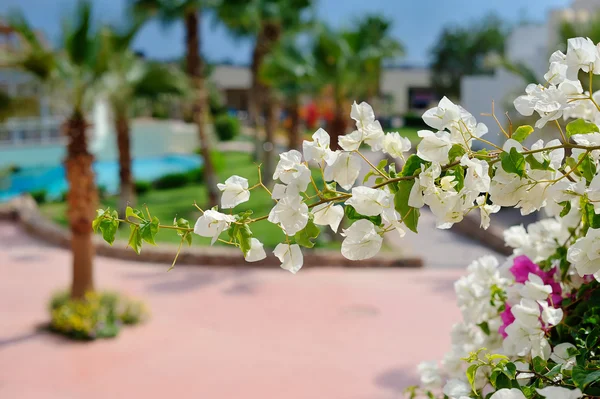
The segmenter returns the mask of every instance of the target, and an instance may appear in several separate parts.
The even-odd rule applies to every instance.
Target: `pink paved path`
[[[73,343],[35,330],[37,324],[47,321],[45,305],[52,292],[69,284],[69,253],[47,246],[27,237],[12,225],[0,222],[0,398],[203,398],[368,399],[399,398],[404,387],[415,381],[414,368],[419,361],[440,358],[449,346],[449,330],[460,315],[454,304],[452,283],[461,274],[461,270],[307,269],[294,276],[282,270],[182,267],[166,274],[166,266],[126,262],[103,258],[96,259],[96,278],[98,287],[117,289],[144,299],[152,310],[152,319],[144,325],[124,330],[117,339],[82,343]]]

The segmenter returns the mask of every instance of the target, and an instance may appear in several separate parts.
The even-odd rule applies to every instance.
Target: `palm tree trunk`
[[[119,158],[120,195],[118,209],[120,215],[124,215],[127,206],[135,206],[136,196],[132,172],[132,162],[130,146],[130,130],[129,121],[125,113],[116,112],[115,123],[115,129],[117,133],[117,139]]]
[[[343,105],[343,101],[337,98],[335,102],[334,116],[328,128],[328,131],[331,137],[330,146],[332,150],[340,149],[338,142],[339,136],[346,134],[347,122],[347,117]]]
[[[272,93],[267,100],[267,107],[265,126],[265,131],[266,135],[265,139],[268,144],[265,148],[263,160],[263,182],[270,182],[274,171],[275,139],[275,135],[279,122],[280,107],[278,101]]]
[[[203,60],[200,54],[201,30],[200,26],[201,20],[201,9],[192,6],[187,12],[185,16],[186,44],[186,55],[187,73],[191,77],[196,96],[193,108],[193,119],[197,127],[203,160],[204,180],[208,194],[208,205],[211,207],[218,204],[218,193],[216,183],[216,178],[211,155],[210,143],[206,133],[206,122],[205,124],[207,98],[204,81],[204,65]]]
[[[271,90],[260,81],[260,69],[265,58],[273,49],[281,35],[281,28],[277,25],[270,23],[265,23],[261,28],[257,36],[255,45],[252,56],[251,73],[251,89],[249,93],[249,117],[250,125],[254,131],[255,137],[255,151],[254,156],[256,160],[261,159],[260,155],[264,145],[259,135],[259,120],[261,112],[264,110],[269,114],[271,105],[269,103],[271,95]],[[265,119],[265,131],[267,128],[268,123]],[[266,114],[266,118],[270,117]],[[270,141],[265,138],[265,141]]]
[[[67,213],[72,237],[71,242],[73,257],[73,276],[71,294],[72,298],[83,298],[85,293],[94,289],[93,278],[93,263],[94,249],[92,243],[92,227],[91,227],[98,201],[98,195],[92,166],[93,156],[87,151],[86,122],[80,110],[75,110],[70,118],[64,125],[64,130],[68,138],[67,155],[65,162],[65,166],[69,189],[67,197],[68,207]]]
[[[289,143],[289,149],[294,149],[301,150],[302,142],[302,136],[300,130],[300,114],[299,105],[297,99],[294,99],[291,103],[289,109],[290,120]]]

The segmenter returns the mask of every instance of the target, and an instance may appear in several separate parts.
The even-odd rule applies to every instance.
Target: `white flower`
[[[363,141],[372,147],[372,149],[376,151],[381,149],[382,141],[384,133],[379,122],[375,120],[374,112],[371,106],[365,102],[358,104],[354,101],[351,111],[351,118],[355,120],[358,133],[360,134],[355,137],[360,137],[358,146]],[[351,151],[342,145],[342,141],[340,137],[340,146],[346,150]]]
[[[306,161],[314,161],[318,163],[331,161],[334,156],[334,152],[330,150],[330,136],[324,129],[320,128],[312,135],[313,141],[303,141],[303,154]]]
[[[415,178],[414,183],[409,194],[408,205],[415,208],[420,208],[424,206],[424,198],[419,178]]]
[[[576,357],[573,355],[569,355],[569,349],[575,349],[576,347],[570,343],[567,342],[556,345],[553,349],[553,352],[549,358],[558,364],[563,364],[565,369],[571,369],[575,365]]]
[[[279,200],[285,197],[298,197],[300,194],[299,187],[293,184],[288,185],[276,183],[273,188],[272,193],[272,199]]]
[[[582,391],[578,388],[571,390],[563,387],[553,386],[549,386],[541,389],[537,388],[536,387],[536,391],[541,395],[547,399],[580,399],[583,395]]]
[[[336,232],[342,219],[344,215],[344,208],[340,205],[335,205],[332,203],[325,203],[316,206],[312,211],[314,216],[314,220],[313,220],[316,225],[329,225],[334,232]]]
[[[425,123],[435,129],[442,130],[450,127],[453,122],[460,119],[460,108],[447,98],[444,96],[440,101],[437,107],[431,108],[424,113],[422,118]]]
[[[373,189],[369,187],[360,186],[352,188],[352,196],[345,204],[353,206],[356,211],[361,214],[367,216],[376,216],[381,214],[386,209],[393,207],[393,196],[381,189]]]
[[[486,203],[486,199],[484,195],[483,195],[476,198],[476,202],[480,209],[480,225],[483,229],[487,229],[490,224],[490,215],[498,212],[501,208],[499,205],[489,204]]]
[[[530,328],[540,328],[539,316],[540,318],[540,308],[537,302],[530,299],[525,298],[520,301],[520,303],[515,305],[511,308],[511,312],[515,318],[516,321],[523,326]]]
[[[409,139],[405,137],[400,136],[399,132],[393,132],[386,134],[383,138],[383,152],[388,154],[393,157],[398,158],[404,159],[404,153],[411,149],[411,143]]]
[[[374,224],[368,220],[362,219],[355,222],[347,229],[343,230],[342,234],[345,238],[342,243],[341,252],[344,257],[351,260],[361,260],[373,257],[378,253],[382,245],[383,239],[377,232]]]
[[[296,185],[299,189],[300,192],[304,192],[310,182],[311,173],[307,166],[302,163],[302,156],[300,152],[296,150],[292,150],[280,154],[280,159],[276,167],[273,177],[273,179],[278,179],[285,184],[292,185]]]
[[[464,397],[468,397],[472,392],[470,385],[466,382],[462,380],[454,378],[447,381],[447,382],[443,388],[443,393],[451,399],[459,399]]]
[[[541,117],[535,124],[536,128],[541,128],[549,121],[557,120],[563,115],[563,111],[574,106],[568,103],[568,99],[567,94],[574,94],[580,89],[577,87],[565,86],[563,90],[552,85],[547,88],[541,85],[529,84],[526,89],[526,95],[519,96],[514,102],[514,106],[519,113],[525,116],[531,116],[535,110]],[[571,92],[575,89],[575,93]]]
[[[217,184],[218,189],[223,192],[221,199],[221,208],[226,209],[233,208],[239,204],[247,201],[250,197],[250,192],[248,189],[248,180],[242,177],[235,175],[233,175],[226,180],[224,184],[221,183]]]
[[[489,399],[526,399],[526,397],[522,392],[520,389],[514,388],[504,388],[497,391],[491,395]]]
[[[449,133],[442,131],[436,133],[426,130],[422,130],[417,133],[422,139],[417,148],[417,154],[421,159],[432,162],[443,163],[448,163],[448,153],[452,146]]]
[[[470,190],[478,191],[478,193],[487,192],[490,187],[491,179],[488,173],[489,165],[485,160],[471,159],[465,153],[459,163],[467,168],[467,172],[465,178],[465,186]]]
[[[251,248],[245,256],[245,260],[248,262],[254,262],[259,261],[266,258],[266,254],[262,244],[257,238],[251,237]]]
[[[326,181],[336,181],[343,189],[348,190],[353,186],[360,172],[361,160],[357,154],[346,152],[337,152],[333,162],[325,167],[324,175]]]
[[[194,227],[194,233],[204,237],[212,237],[211,246],[215,242],[223,231],[229,228],[230,224],[236,220],[233,216],[224,214],[214,210],[207,210],[198,219]]]
[[[590,38],[577,37],[568,39],[567,46],[567,51],[565,61],[568,67],[567,77],[571,80],[577,80],[578,76],[577,75],[580,69],[585,72],[593,71],[596,73],[598,66],[598,50]]]
[[[279,201],[271,210],[268,217],[269,221],[275,224],[279,223],[288,236],[292,236],[304,228],[307,224],[309,218],[308,207],[302,200],[301,196],[292,197],[286,196]]]
[[[441,385],[442,381],[437,363],[438,362],[432,361],[422,362],[417,366],[417,370],[420,376],[420,380],[424,387],[428,389],[437,388]]]
[[[594,229],[590,228],[585,236],[578,239],[568,250],[567,255],[567,259],[575,268],[580,276],[582,276],[594,274],[600,271],[600,229]]]
[[[546,324],[550,326],[554,326],[558,325],[561,321],[563,317],[563,310],[560,308],[555,308],[548,305],[547,301],[540,301],[539,303],[542,308],[542,312],[541,315],[542,319]]]
[[[356,130],[348,134],[341,136],[339,136],[338,141],[340,147],[345,151],[354,151],[358,150],[363,140],[363,135],[360,131]]]
[[[375,121],[375,115],[373,110],[371,106],[366,102],[362,102],[358,104],[354,102],[351,108],[351,113],[350,115],[352,119],[356,121],[357,125],[361,124],[362,125],[366,125],[374,121]]]
[[[303,256],[300,247],[296,244],[291,244],[281,243],[276,246],[273,253],[282,263],[280,267],[291,272],[291,273],[295,274],[302,268],[303,262]]]
[[[525,298],[541,301],[542,300],[547,300],[548,296],[552,293],[552,287],[549,285],[545,285],[541,277],[533,273],[529,273],[528,279],[520,290],[520,294]]]

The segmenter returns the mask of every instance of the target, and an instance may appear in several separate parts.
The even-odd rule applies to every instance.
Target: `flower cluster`
[[[448,228],[472,212],[479,214],[482,228],[489,227],[491,216],[503,207],[517,207],[523,216],[542,209],[549,218],[526,227],[518,226],[506,230],[505,243],[513,249],[513,254],[502,266],[492,257],[485,257],[468,266],[468,275],[456,283],[455,289],[464,320],[453,328],[451,350],[441,363],[431,362],[420,366],[423,387],[430,398],[441,392],[450,399],[475,398],[508,399],[600,397],[600,281],[600,141],[598,93],[593,93],[593,77],[600,73],[600,50],[589,38],[570,38],[566,54],[559,52],[552,54],[545,84],[529,85],[513,104],[520,114],[538,118],[534,126],[504,127],[493,114],[498,126],[494,134],[506,136],[503,146],[487,139],[490,129],[463,108],[444,97],[437,106],[424,112],[423,120],[432,130],[419,130],[420,141],[413,152],[409,140],[394,132],[385,133],[368,103],[352,104],[350,115],[356,128],[333,143],[329,134],[321,128],[298,150],[281,153],[272,177],[277,182],[270,189],[262,182],[260,166],[258,184],[250,186],[246,178],[234,175],[217,187],[222,191],[221,206],[204,211],[193,227],[185,219],[177,219],[168,227],[141,211],[128,208],[123,220],[111,209],[99,210],[93,226],[111,244],[120,222],[131,224],[130,246],[139,253],[144,242],[153,243],[159,228],[175,229],[184,243],[191,244],[193,233],[240,248],[247,262],[261,261],[268,253],[252,231],[252,224],[265,219],[279,227],[286,238],[272,250],[284,269],[296,274],[303,265],[302,247],[312,248],[322,228],[342,236],[341,254],[350,260],[362,260],[375,256],[380,250],[386,233],[405,235],[407,229],[417,233],[421,209],[427,206],[435,217],[437,228]],[[267,191],[274,206],[267,215],[256,216],[250,211],[236,212],[235,207],[249,200],[254,189]],[[532,140],[542,127],[555,132],[557,138]],[[363,167],[369,168],[362,183],[357,182]],[[476,141],[487,148],[475,151],[472,146]]]

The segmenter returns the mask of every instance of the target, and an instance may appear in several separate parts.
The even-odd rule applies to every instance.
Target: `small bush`
[[[147,309],[143,303],[131,300],[116,293],[108,292],[97,293],[93,292],[86,294],[83,300],[72,300],[68,292],[61,292],[52,298],[50,304],[51,321],[50,330],[62,334],[74,339],[89,340],[99,338],[113,337],[117,335],[122,325],[130,325],[139,323],[145,320],[148,315]]]
[[[153,182],[153,187],[160,190],[165,189],[177,188],[182,187],[186,185],[190,182],[189,172],[182,173],[174,173],[165,175],[159,178]]]
[[[408,127],[423,128],[428,128],[428,127],[423,120],[421,115],[418,114],[413,112],[410,112],[405,114],[403,118],[404,120],[404,126]]]
[[[137,195],[142,195],[148,192],[152,189],[152,183],[147,181],[136,181],[135,184],[135,191]]]
[[[30,194],[37,204],[43,204],[46,202],[47,196],[47,191],[45,190],[35,190],[37,191],[32,191]]]
[[[239,121],[236,117],[225,114],[219,114],[215,119],[214,123],[216,135],[218,136],[220,141],[229,141],[236,137],[240,131],[240,125]]]
[[[199,184],[203,182],[204,175],[203,174],[203,168],[197,168],[186,172],[186,173],[188,181],[188,184]]]

